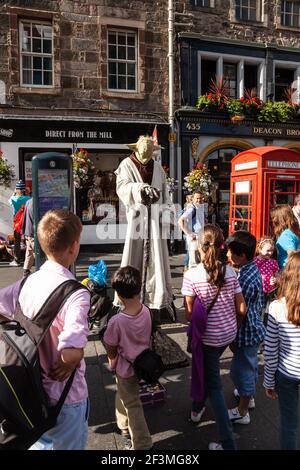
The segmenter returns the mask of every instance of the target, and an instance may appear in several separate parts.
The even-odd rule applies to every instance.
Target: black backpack
[[[133,363],[133,367],[136,375],[139,380],[143,380],[149,384],[157,384],[158,380],[165,370],[166,370],[162,360],[161,356],[151,349],[147,348],[140,353],[136,358]]]
[[[67,280],[57,287],[50,295],[34,318],[30,319],[23,314],[18,300],[13,321],[2,322],[0,326],[0,449],[26,450],[48,430],[54,427],[62,406],[69,391],[75,374],[75,369],[68,379],[60,398],[54,407],[48,407],[42,384],[38,348],[48,331],[57,314],[70,295],[84,286],[75,280]],[[20,286],[23,286],[25,279]]]
[[[112,301],[107,294],[107,289],[106,285],[99,286],[98,284],[91,280],[89,280],[86,286],[91,294],[91,305],[88,318],[89,324],[90,329],[92,329],[94,324],[98,326],[101,331],[103,325],[107,323],[106,319],[112,305]]]

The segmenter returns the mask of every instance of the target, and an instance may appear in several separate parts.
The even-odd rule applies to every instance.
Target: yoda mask
[[[139,161],[141,164],[145,165],[150,161],[153,155],[153,151],[162,148],[159,146],[154,145],[152,140],[151,137],[147,136],[140,136],[137,142],[133,144],[128,144],[129,148],[134,151],[136,157]]]

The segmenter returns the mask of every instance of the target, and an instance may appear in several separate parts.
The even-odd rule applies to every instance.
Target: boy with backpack
[[[116,371],[117,392],[116,397],[116,415],[117,425],[124,437],[131,438],[130,450],[146,450],[152,448],[152,441],[145,418],[141,401],[139,395],[139,382],[133,368],[133,363],[137,356],[151,345],[152,318],[149,309],[140,302],[139,298],[142,284],[140,272],[131,266],[126,266],[117,270],[112,279],[111,285],[116,292],[120,301],[125,308],[110,319],[104,334],[104,341],[108,356],[110,368]]]
[[[36,450],[52,449],[57,450],[83,450],[86,446],[88,430],[88,392],[85,377],[85,364],[83,358],[83,351],[87,342],[88,330],[88,323],[87,318],[90,306],[90,294],[83,286],[79,285],[76,291],[69,296],[59,309],[45,337],[39,347],[39,355],[43,389],[46,395],[48,405],[53,406],[58,403],[63,391],[67,379],[75,372],[72,384],[57,419],[56,425],[40,438],[30,449]],[[47,256],[47,260],[38,271],[28,276],[19,294],[21,281],[0,290],[0,313],[6,317],[13,318],[19,306],[25,316],[31,319],[37,317],[50,295],[64,283],[69,280],[75,283],[74,277],[69,268],[78,256],[82,227],[79,217],[66,210],[49,210],[38,224],[38,239],[42,249]]]
[[[228,256],[232,263],[239,268],[238,278],[247,307],[247,314],[241,325],[236,338],[232,346],[233,352],[233,358],[231,363],[230,376],[235,386],[234,395],[239,401],[238,406],[228,410],[230,420],[234,423],[246,425],[250,423],[250,416],[248,410],[255,407],[254,397],[256,389],[256,384],[258,376],[258,356],[257,358],[259,344],[263,341],[265,334],[265,328],[261,317],[261,313],[264,302],[264,298],[261,274],[254,261],[256,249],[256,239],[251,233],[241,230],[232,234],[226,241],[226,245],[228,249]]]

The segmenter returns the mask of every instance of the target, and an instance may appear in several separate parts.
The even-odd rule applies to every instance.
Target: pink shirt
[[[263,290],[266,295],[276,289],[276,286],[272,286],[270,285],[270,281],[271,277],[276,275],[277,274],[279,270],[279,266],[277,261],[273,259],[264,259],[257,257],[254,260],[261,274],[263,286]]]
[[[225,283],[220,292],[217,300],[208,315],[206,329],[202,340],[204,344],[217,347],[224,346],[231,343],[235,339],[237,332],[236,312],[235,303],[235,294],[242,292],[234,270],[230,267],[226,265],[225,279]],[[212,302],[217,292],[217,287],[209,283],[207,273],[203,265],[199,264],[197,267],[189,269],[184,275],[182,290],[183,296],[198,296],[207,309]]]
[[[104,335],[104,341],[107,345],[117,347],[118,353],[116,360],[113,365],[113,367],[121,378],[128,378],[134,375],[134,370],[130,363],[134,361],[137,356],[144,350],[150,347],[151,339],[152,321],[149,309],[143,305],[142,310],[135,316],[129,315],[124,311],[117,314],[110,319]]]
[[[65,348],[84,348],[87,342],[88,330],[87,316],[90,306],[90,296],[87,290],[78,290],[69,297],[57,315],[40,347],[40,362],[42,369],[42,378],[45,391],[51,401],[57,401],[61,395],[65,382],[54,381],[47,375],[59,357],[59,352]],[[61,265],[52,261],[46,261],[39,270],[30,276],[22,289],[19,300],[24,315],[30,318],[35,316],[51,292],[63,282],[74,277],[72,273]],[[67,404],[77,403],[87,398],[88,394],[87,385],[85,379],[85,363],[83,359],[77,370],[70,390],[65,401]],[[13,317],[17,295],[21,281],[0,290],[0,313],[8,317]]]

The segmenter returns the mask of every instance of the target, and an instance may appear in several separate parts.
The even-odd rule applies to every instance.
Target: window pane
[[[124,76],[119,76],[118,79],[118,89],[126,89],[126,77]]]
[[[131,47],[128,47],[127,51],[128,55],[128,60],[135,60],[135,48]]]
[[[44,72],[43,76],[44,78],[44,85],[48,85],[48,86],[52,85],[52,72]]]
[[[37,69],[41,70],[42,68],[42,58],[40,57],[33,57],[33,69]]]
[[[112,62],[109,62],[109,74],[116,74],[116,63]]]
[[[50,27],[44,26],[43,31],[43,36],[46,40],[47,39],[51,40],[52,38],[52,28]]]
[[[109,78],[109,88],[114,89],[118,88],[117,87],[117,83],[116,76],[114,75],[110,75]]]
[[[126,59],[126,47],[120,46],[118,48],[118,59]]]
[[[246,195],[236,195],[236,201],[235,205],[238,206],[248,206],[249,204],[249,196],[248,194]]]
[[[136,88],[135,81],[135,77],[128,77],[128,89],[131,90],[135,90]]]
[[[27,51],[29,52],[31,50],[30,25],[22,25],[22,30],[21,28],[22,34],[22,51]]]
[[[118,74],[121,75],[126,75],[126,63],[119,63],[118,66]]]
[[[114,58],[118,57],[116,55],[116,47],[114,46],[109,46],[108,50],[109,58]]]
[[[108,35],[108,43],[111,44],[116,44],[116,33],[114,32],[109,32]]]
[[[131,44],[131,46],[135,46],[135,36],[133,35],[128,35],[127,38],[127,43],[130,47]]]
[[[128,63],[127,66],[127,74],[130,75],[135,75],[135,64]]]
[[[124,34],[119,33],[118,36],[118,44],[121,45],[126,45],[126,35]]]
[[[43,66],[44,70],[52,70],[52,59],[50,58],[43,58]]]
[[[39,39],[33,39],[32,42],[32,51],[38,53],[42,52],[41,51],[41,40]]]
[[[31,69],[32,67],[32,57],[30,56],[23,56],[22,60],[23,62],[23,68],[26,69]]]
[[[31,74],[31,70],[23,70],[23,83],[26,84],[30,84],[32,83]]]
[[[33,71],[33,84],[36,85],[41,85],[42,83],[42,72],[40,71]]]
[[[50,40],[44,40],[43,43],[43,52],[47,54],[51,54],[52,52],[52,41]]]
[[[32,36],[36,38],[40,38],[42,34],[42,29],[40,25],[32,25]]]

